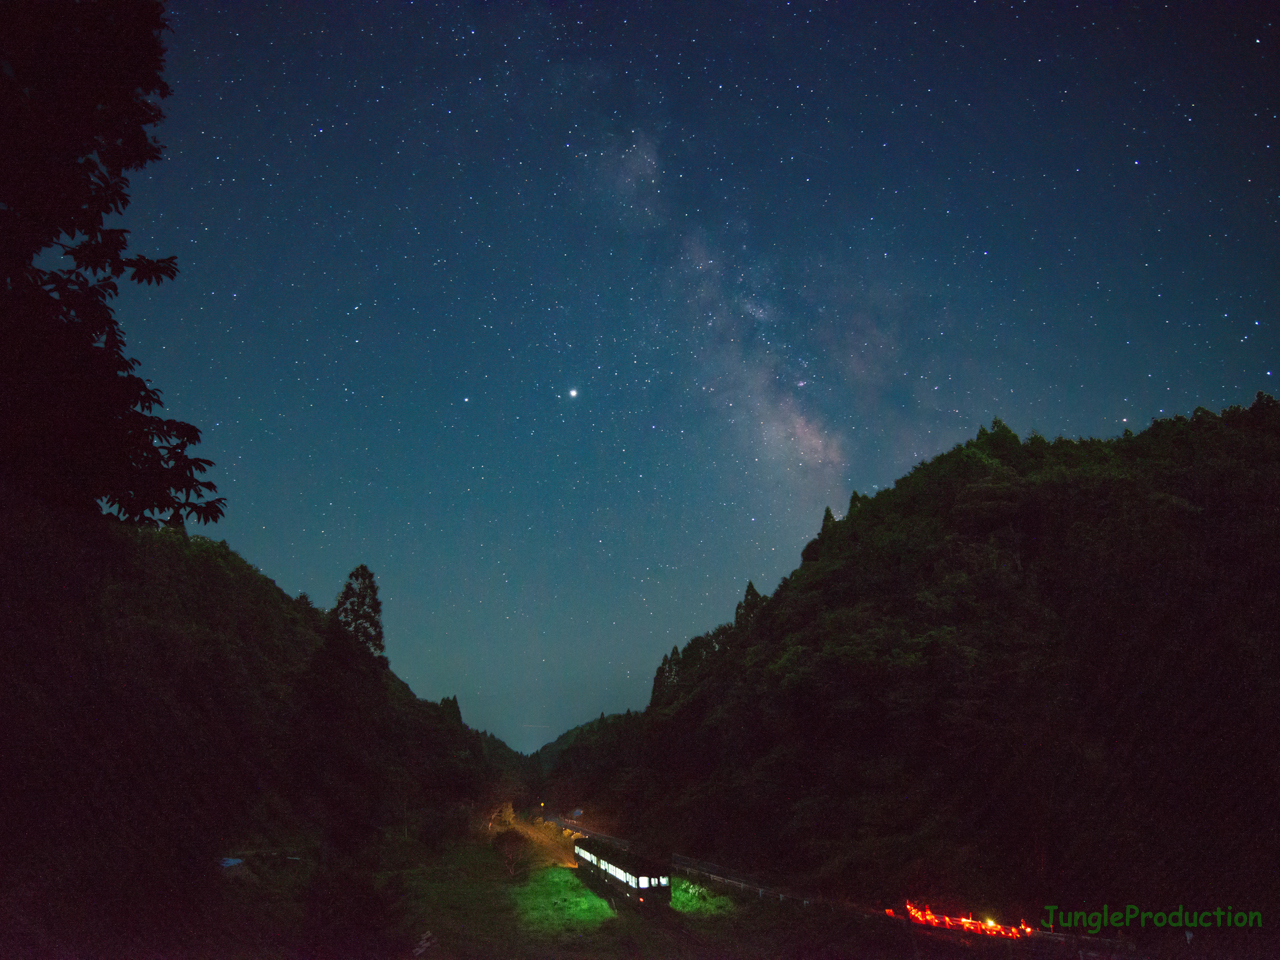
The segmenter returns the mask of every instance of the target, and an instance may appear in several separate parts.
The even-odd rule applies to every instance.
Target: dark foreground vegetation
[[[464,726],[455,700],[420,701],[339,613],[353,608],[351,583],[332,615],[284,592],[221,543],[177,531],[131,526],[107,517],[70,519],[39,504],[10,497],[0,507],[0,795],[0,953],[11,957],[22,943],[36,956],[51,956],[58,945],[90,955],[144,956],[228,936],[302,950],[309,942],[378,944],[395,930],[407,896],[389,869],[430,858],[443,840],[459,833],[511,769],[517,757],[503,745]],[[284,883],[273,898],[229,901],[224,856],[243,860],[230,874],[250,884],[265,871]]]
[[[540,752],[550,801],[624,835],[809,889],[889,905],[908,897],[941,910],[1036,921],[1048,903],[1099,910],[1102,904],[1199,904],[1260,910],[1269,926],[1280,916],[1280,821],[1275,814],[1280,765],[1280,403],[1260,393],[1252,406],[1158,421],[1141,433],[1110,440],[1020,439],[998,420],[967,443],[922,465],[874,498],[855,494],[843,520],[828,514],[799,566],[768,598],[749,585],[733,620],[662,658],[647,711],[595,720]]]
[[[828,516],[799,568],[768,598],[749,587],[734,620],[663,658],[646,712],[603,718],[567,734],[538,755],[548,807],[587,807],[586,818],[659,851],[704,858],[836,901],[899,907],[907,897],[942,912],[1038,922],[1046,904],[1094,911],[1103,904],[1259,910],[1265,932],[1199,931],[1195,951],[1178,953],[1181,931],[1133,936],[1147,956],[1266,956],[1277,898],[1277,552],[1280,506],[1280,404],[1261,394],[1251,407],[1174,419],[1113,441],[1020,440],[1001,424],[924,465],[875,498],[855,497],[844,520]],[[421,702],[387,669],[372,573],[358,566],[329,612],[285,593],[222,544],[207,538],[58,510],[13,491],[0,502],[0,953],[7,957],[399,957],[424,944],[433,957],[806,957],[950,955],[861,913],[721,901],[722,892],[680,887],[681,919],[657,922],[612,912],[583,889],[551,842],[501,803],[527,794],[530,766],[493,738],[465,728],[456,701]]]

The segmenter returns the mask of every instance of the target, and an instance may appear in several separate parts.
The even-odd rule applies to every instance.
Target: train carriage
[[[586,884],[609,898],[622,897],[645,908],[669,906],[671,898],[670,865],[593,838],[579,838],[574,841],[575,859]]]

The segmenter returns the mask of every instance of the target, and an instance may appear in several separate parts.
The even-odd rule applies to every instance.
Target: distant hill
[[[300,888],[295,907],[327,915],[311,919],[300,913],[295,928],[321,928],[347,903],[364,910],[351,876],[375,868],[383,837],[428,847],[458,823],[461,805],[478,803],[521,757],[463,725],[455,698],[439,704],[419,700],[377,655],[335,625],[305,597],[291,598],[222,543],[176,531],[130,527],[107,517],[69,518],[8,496],[0,502],[0,937],[24,929],[35,942],[50,931],[72,944],[109,946],[129,931],[191,926],[222,890],[220,858],[243,850],[286,849],[306,863],[312,891]]]
[[[828,514],[797,569],[768,597],[749,586],[733,620],[663,657],[645,713],[605,718],[560,739],[546,758],[551,802],[608,818],[624,833],[691,855],[868,901],[919,898],[939,908],[1004,909],[1006,919],[1041,917],[1046,903],[1280,904],[1280,820],[1274,813],[1280,790],[1280,403],[1261,393],[1250,407],[1156,421],[1142,433],[1109,440],[1019,438],[998,420],[972,440],[925,463],[873,498],[855,494],[843,519]]]

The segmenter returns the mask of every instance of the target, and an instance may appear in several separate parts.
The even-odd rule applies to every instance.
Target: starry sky
[[[227,517],[203,532],[227,543],[286,590],[330,607],[352,567],[365,562],[378,576],[390,666],[423,698],[457,695],[465,721],[526,753],[598,714],[644,708],[661,655],[731,617],[748,581],[771,593],[819,528],[825,506],[842,516],[852,491],[871,493],[1000,417],[1021,435],[1110,436],[1203,405],[1215,411],[1280,387],[1280,69],[1280,18],[1248,14],[1248,3],[803,2],[799,0],[428,2],[404,0],[237,2],[170,0],[163,161],[132,176],[131,252],[180,258],[177,281],[124,291],[115,304],[130,347],[174,416],[200,426]]]

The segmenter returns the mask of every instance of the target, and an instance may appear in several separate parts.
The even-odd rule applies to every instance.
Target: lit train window
[[[649,877],[639,877],[639,885],[640,889],[648,889],[649,885]]]
[[[669,886],[669,877],[664,876],[659,878],[660,885],[664,887]]]

